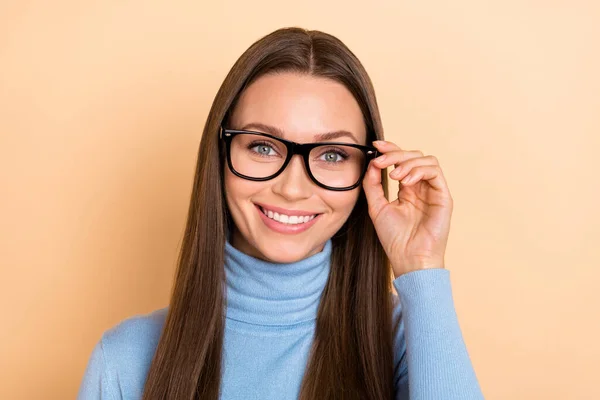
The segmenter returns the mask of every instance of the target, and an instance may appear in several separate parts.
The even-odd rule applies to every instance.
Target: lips
[[[312,215],[301,216],[293,215],[293,216],[282,214],[260,207],[261,211],[271,219],[273,219],[281,223],[292,224],[296,224],[309,222],[311,220],[316,217],[316,214]]]
[[[322,214],[318,214],[307,222],[294,224],[288,224],[280,222],[270,218],[266,215],[264,213],[259,205],[255,203],[255,207],[261,219],[266,226],[272,230],[279,233],[286,234],[295,234],[303,232],[307,230],[315,224],[320,218]]]
[[[276,206],[270,205],[263,203],[254,203],[258,206],[271,211],[290,216],[309,216],[321,214],[318,212],[313,211],[297,210],[292,210],[281,208]]]

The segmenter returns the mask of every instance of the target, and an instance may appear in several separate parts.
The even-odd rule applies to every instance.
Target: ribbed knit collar
[[[248,255],[237,249],[227,239],[225,247],[225,266],[227,286],[227,318],[259,325],[291,325],[316,319],[320,298],[328,278],[332,248],[331,238],[329,239],[321,252],[294,263],[271,263]]]

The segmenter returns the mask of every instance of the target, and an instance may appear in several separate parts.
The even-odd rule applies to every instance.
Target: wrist
[[[399,269],[393,268],[394,274],[394,280],[402,276],[412,272],[427,270],[434,269],[445,269],[445,265],[442,263],[429,263],[425,264],[419,265]]]

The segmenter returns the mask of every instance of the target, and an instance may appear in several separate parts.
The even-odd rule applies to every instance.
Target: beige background
[[[451,271],[457,310],[470,353],[487,399],[599,399],[598,370],[600,356],[599,285],[600,191],[598,151],[600,147],[600,4],[595,1],[321,1],[286,2],[276,1],[155,2],[141,1],[5,1],[0,2],[0,301],[3,307],[0,334],[0,399],[74,399],[91,350],[102,332],[126,317],[166,306],[185,217],[201,130],[215,92],[233,62],[254,40],[279,27],[292,25],[323,30],[339,37],[359,56],[372,76],[378,95],[387,137],[406,149],[419,149],[439,157],[456,203],[446,262]]]

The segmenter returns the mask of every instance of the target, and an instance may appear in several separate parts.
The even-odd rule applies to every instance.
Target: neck
[[[299,261],[288,263],[277,263],[262,259],[246,253],[235,247],[228,239],[225,246],[225,266],[227,286],[227,318],[259,325],[292,325],[316,319],[320,298],[327,281],[329,274],[332,245],[331,238],[327,241],[321,251]]]

